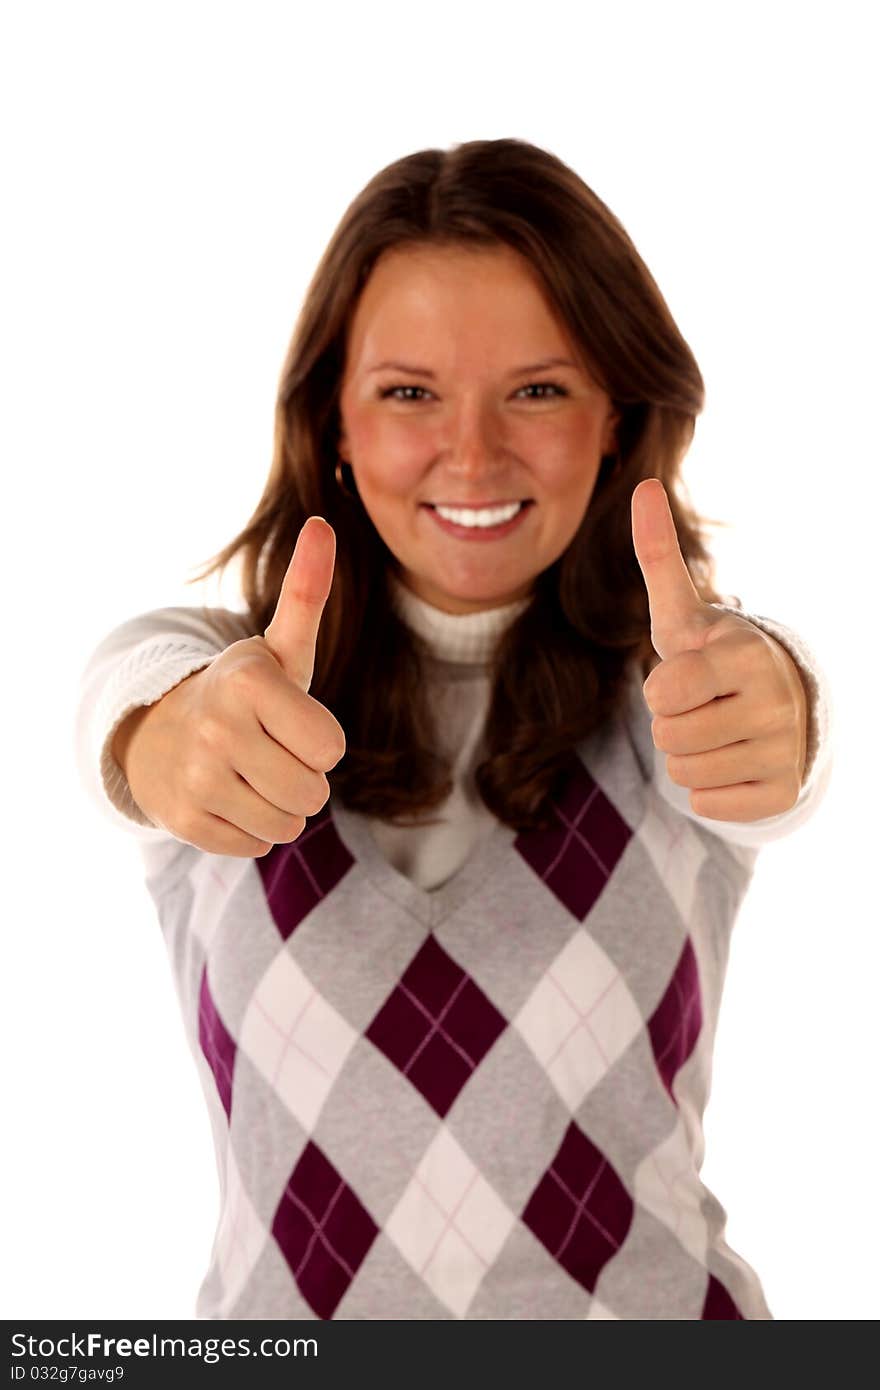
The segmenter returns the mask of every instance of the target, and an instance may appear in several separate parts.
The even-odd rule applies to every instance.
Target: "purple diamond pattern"
[[[379,1228],[356,1195],[313,1141],[308,1141],[292,1173],[273,1219],[272,1232],[303,1296],[320,1319],[330,1319],[355,1276],[378,1232]]]
[[[276,845],[265,855],[255,860],[263,882],[269,907],[282,938],[286,940],[305,917],[338,883],[354,863],[354,859],[339,837],[327,804],[316,815],[309,818],[304,830],[294,842]]]
[[[702,1315],[702,1320],[745,1320],[743,1315],[724,1286],[710,1273]]]
[[[505,1019],[467,973],[429,936],[411,961],[397,985],[364,1034],[409,1079],[442,1119],[464,1085],[507,1025]]]
[[[566,778],[563,794],[553,803],[560,825],[551,829],[526,831],[514,838],[514,847],[542,880],[578,921],[583,921],[603,890],[632,835],[630,828],[578,758],[573,755],[570,775]]]
[[[603,1268],[621,1247],[632,1223],[634,1204],[608,1160],[573,1121],[569,1126],[553,1161],[533,1192],[521,1218],[550,1254],[577,1282],[592,1293]]]
[[[202,972],[199,995],[198,1035],[201,1048],[214,1075],[221,1101],[229,1119],[231,1112],[233,1071],[236,1052],[236,1043],[225,1027],[213,1002],[207,979],[207,965]]]
[[[385,974],[372,1021],[362,1034],[393,1066],[383,1074],[389,1108],[409,1082],[441,1121],[509,1024],[480,986],[478,966],[473,977],[429,932],[421,944],[394,985]],[[334,1153],[339,1169],[311,1138],[298,1153],[284,1157],[281,1178],[293,1166],[272,1217],[271,1234],[297,1288],[318,1319],[333,1319],[354,1280],[369,1280],[382,1263],[368,1259],[381,1229],[355,1189],[373,1206],[356,1168]],[[553,1155],[548,1144],[532,1170],[531,1193],[519,1219],[556,1263],[581,1288],[594,1295],[603,1271],[626,1244],[637,1206],[610,1157],[572,1120]],[[576,922],[585,922],[631,840],[633,831],[582,762],[574,755],[554,801],[555,827],[517,835],[512,846]],[[458,1152],[449,1148],[453,1156],[429,1170],[440,1197],[421,1179],[410,1184],[412,1219],[398,1215],[401,1250],[413,1248],[412,1266],[422,1272],[439,1248],[446,1263],[437,1279],[461,1280],[464,1260],[478,1282],[497,1257],[501,1265],[506,1235],[515,1217],[476,1170],[449,1195]],[[278,845],[256,864],[262,893],[284,943],[355,865],[326,804],[292,845]],[[699,1042],[705,1012],[698,957],[692,939],[686,935],[663,993],[647,1023],[638,1009],[632,1028],[646,1027],[657,1072],[674,1105],[673,1083]],[[229,1121],[235,1080],[237,1115],[243,1103],[241,1067],[235,1079],[237,1043],[222,1019],[204,966],[198,987],[198,1039]],[[745,1318],[722,1280],[707,1270],[702,1319]],[[318,987],[307,980],[311,993],[299,1008],[313,1028],[323,1001]],[[256,1233],[250,1245],[238,1242],[253,1263],[266,1239],[262,1219],[251,1213]],[[213,958],[212,975],[219,1002],[228,996],[218,987],[223,961]],[[291,953],[309,945],[307,931],[289,944]],[[558,1021],[558,1004],[543,1009],[544,1020]],[[355,1118],[358,1151],[363,1152],[364,1130]],[[286,1005],[290,991],[281,988],[277,1000]],[[273,1206],[281,1184],[272,1177]],[[620,1036],[621,1016],[614,1017],[615,1038]],[[242,1174],[245,1196],[252,1174]],[[467,1315],[462,1294],[457,1316]],[[279,1008],[279,1029],[289,1027]]]
[[[676,1104],[672,1091],[672,1083],[678,1071],[692,1053],[702,1026],[702,1014],[699,979],[696,958],[691,941],[688,937],[664,995],[648,1022],[648,1030],[658,1070],[670,1096]]]

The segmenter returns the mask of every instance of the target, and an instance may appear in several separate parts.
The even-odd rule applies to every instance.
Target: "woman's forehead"
[[[421,247],[387,251],[377,263],[363,290],[351,320],[348,346],[354,357],[376,357],[376,361],[401,351],[400,337],[414,336],[426,346],[443,347],[439,334],[454,333],[457,326],[483,340],[539,336],[532,355],[539,357],[571,348],[565,330],[536,271],[516,253],[508,249]]]

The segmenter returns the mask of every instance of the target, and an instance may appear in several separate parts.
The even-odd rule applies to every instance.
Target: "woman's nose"
[[[474,402],[462,406],[455,412],[448,432],[446,449],[449,466],[458,472],[466,474],[477,474],[496,464],[503,447],[499,423],[491,407]]]

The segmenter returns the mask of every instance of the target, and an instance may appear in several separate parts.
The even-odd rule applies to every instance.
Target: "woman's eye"
[[[563,396],[567,394],[566,389],[555,383],[549,382],[538,382],[532,383],[520,389],[530,391],[534,389],[539,389],[543,392],[549,389]],[[532,397],[532,399],[549,399],[549,397],[543,395],[539,397]]]
[[[424,391],[426,388],[410,385],[401,385],[387,388],[381,391],[381,398],[384,399],[394,395],[398,392]],[[413,399],[412,397],[395,397],[399,400],[405,401]]]
[[[381,399],[393,397],[402,402],[419,400],[419,397],[398,395],[399,392],[426,392],[426,388],[412,385],[399,385],[386,388],[381,391]],[[543,392],[552,391],[561,396],[568,395],[567,391],[556,383],[548,382],[535,382],[519,389],[523,391],[539,390],[543,393],[539,396],[531,396],[532,400],[552,399]]]

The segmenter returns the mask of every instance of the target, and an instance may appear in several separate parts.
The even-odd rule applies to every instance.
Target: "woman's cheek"
[[[386,478],[395,492],[405,493],[421,483],[425,470],[443,451],[442,442],[429,429],[403,421],[390,423],[375,440],[370,455],[374,469]]]
[[[549,483],[564,487],[566,483],[583,475],[585,448],[589,448],[589,440],[585,440],[583,432],[571,426],[561,427],[548,424],[543,428],[534,428],[518,447],[518,452],[533,465],[539,477]]]

